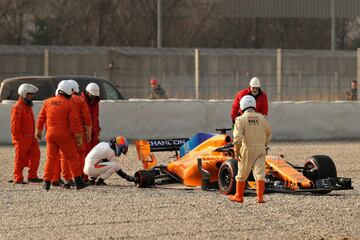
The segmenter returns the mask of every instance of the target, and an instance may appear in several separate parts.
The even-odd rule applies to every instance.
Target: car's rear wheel
[[[306,161],[304,167],[305,167],[304,172],[304,176],[311,180],[315,184],[318,179],[331,178],[336,178],[337,176],[337,171],[335,165],[333,161],[329,156],[323,155],[314,155],[316,156],[309,157]],[[331,190],[323,190],[325,191],[321,191],[313,192],[316,194],[325,194],[331,192]]]
[[[238,170],[238,164],[237,160],[233,159],[231,159],[224,162],[223,162],[219,170],[218,179],[219,191],[224,194],[227,195],[231,195],[235,193],[236,189],[236,182],[235,178],[237,174]]]
[[[149,187],[155,184],[155,178],[156,174],[154,171],[140,170],[135,173],[134,177],[138,179],[137,183],[138,187],[143,188]]]

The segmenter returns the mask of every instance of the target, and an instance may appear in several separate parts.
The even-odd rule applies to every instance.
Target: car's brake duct
[[[210,187],[210,173],[202,167],[202,159],[200,158],[198,158],[198,169],[202,176],[202,180],[201,189],[204,190],[208,190]]]

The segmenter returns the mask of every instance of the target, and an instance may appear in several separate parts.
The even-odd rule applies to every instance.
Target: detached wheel
[[[137,171],[134,176],[136,178],[138,178],[138,187],[143,188],[149,187],[155,184],[155,179],[156,173],[152,171],[140,170],[141,171]]]
[[[233,159],[231,159],[222,163],[222,164],[219,170],[218,179],[219,191],[224,194],[227,195],[231,195],[235,194],[236,188],[236,182],[235,178],[237,174],[238,170],[238,164],[237,160]]]
[[[335,165],[333,161],[329,156],[323,155],[316,155],[307,159],[304,166],[305,168],[304,172],[304,176],[311,180],[315,184],[318,179],[329,178],[336,178],[337,176],[337,171]],[[326,190],[318,192],[313,192],[316,194],[324,194],[332,192],[327,190]]]

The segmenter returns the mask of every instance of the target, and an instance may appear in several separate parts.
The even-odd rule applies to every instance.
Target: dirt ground
[[[49,192],[44,191],[41,184],[14,185],[7,182],[12,176],[13,158],[13,150],[11,146],[0,146],[0,203],[0,239],[185,239],[280,239],[360,239],[360,202],[359,198],[360,172],[360,142],[348,142],[310,142],[272,143],[270,154],[283,153],[287,161],[302,165],[307,156],[322,154],[329,155],[337,165],[338,176],[352,177],[354,190],[333,192],[327,195],[320,196],[309,194],[296,195],[282,194],[266,194],[267,204],[256,204],[256,196],[246,196],[244,204],[236,204],[228,201],[227,197],[216,191],[153,189],[140,189],[116,176],[112,176],[107,182],[109,186],[98,187],[92,186],[79,191],[53,187]],[[125,171],[132,174],[141,167],[136,155],[135,148],[131,146],[128,157],[118,159]],[[41,146],[41,164],[38,175],[42,176],[45,157],[45,147]],[[166,163],[170,154],[158,154],[161,163]]]

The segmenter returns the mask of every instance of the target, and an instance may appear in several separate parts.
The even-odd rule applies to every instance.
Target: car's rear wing
[[[182,145],[183,145],[190,139],[188,138],[174,138],[170,139],[151,139],[147,140],[149,143],[151,152],[155,152],[172,151],[178,151]]]
[[[139,160],[142,162],[144,169],[150,169],[156,166],[157,162],[157,161],[153,153],[153,152],[174,151],[176,152],[175,156],[179,155],[177,153],[181,146],[189,140],[188,138],[174,138],[172,139],[157,139],[141,140],[137,140],[136,139],[135,144],[137,151]]]

